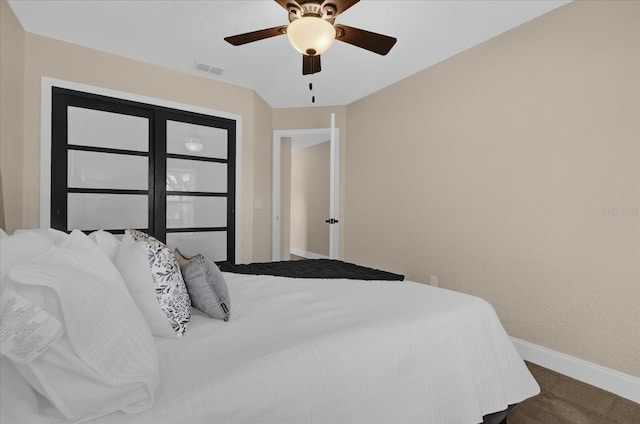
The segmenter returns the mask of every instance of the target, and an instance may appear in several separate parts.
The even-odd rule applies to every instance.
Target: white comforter
[[[213,320],[195,312],[184,337],[180,339],[158,339],[161,379],[154,407],[139,415],[113,414],[91,422],[100,423],[411,423],[433,424],[481,422],[483,415],[501,410],[538,393],[539,388],[511,343],[491,306],[479,298],[412,282],[369,282],[349,280],[303,280],[265,276],[248,276],[225,273],[232,303],[232,314],[229,322]]]

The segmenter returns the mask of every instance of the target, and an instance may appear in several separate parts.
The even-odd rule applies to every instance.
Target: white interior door
[[[325,257],[337,259],[339,255],[339,231],[338,210],[339,186],[338,173],[339,131],[335,126],[335,115],[331,113],[331,127],[327,128],[313,129],[289,130],[274,131],[273,142],[273,219],[272,260],[277,261],[288,257],[288,252],[282,252],[282,246],[289,243],[282,243],[283,232],[288,238],[288,231],[283,231],[290,222],[285,218],[289,215],[286,210],[281,210],[281,199],[288,194],[280,192],[290,189],[281,185],[283,179],[281,162],[282,158],[283,146],[290,149],[291,144],[295,144],[296,140],[310,144],[329,142],[329,149],[328,171],[329,177],[329,195],[328,216],[315,216],[313,225],[323,225],[328,234],[329,241],[328,251],[322,255],[318,255],[311,252],[305,252],[304,256],[312,258]],[[287,181],[286,174],[283,181]]]
[[[331,259],[337,259],[339,251],[339,210],[338,206],[339,196],[339,148],[338,131],[335,125],[335,114],[331,113],[330,141],[330,216],[328,219],[330,242],[329,247]]]

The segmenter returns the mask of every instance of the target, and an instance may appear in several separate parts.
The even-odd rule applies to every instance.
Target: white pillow
[[[116,265],[124,280],[132,297],[145,319],[153,334],[160,337],[177,338],[178,336],[171,326],[160,306],[155,291],[155,285],[151,271],[146,251],[143,246],[135,242],[129,234],[125,234],[122,240],[116,261]]]
[[[112,263],[116,263],[118,252],[120,245],[120,240],[115,236],[109,232],[102,230],[91,232],[88,237],[108,256]]]
[[[3,281],[3,298],[13,290],[39,307],[64,325],[64,332],[38,356],[24,364],[13,361],[18,372],[39,392],[45,397],[69,420],[86,420],[118,411],[133,413],[144,411],[152,406],[159,381],[159,368],[156,344],[142,315],[131,298],[120,275],[108,258],[81,231],[74,231],[67,241],[33,258],[15,265]]]
[[[53,243],[41,233],[37,231],[16,231],[14,235],[0,238],[0,280],[5,277],[14,266],[20,263],[30,259],[48,250],[53,247]]]
[[[0,358],[0,389],[0,422],[5,423],[15,423],[26,422],[25,419],[29,412],[36,412],[38,408],[36,394],[28,383],[17,371],[9,359],[2,355]]]
[[[57,246],[61,244],[67,240],[69,236],[66,232],[59,230],[51,228],[37,228],[35,229],[19,229],[14,232],[14,236],[17,235],[31,234],[35,233],[45,238],[50,241],[53,245]]]

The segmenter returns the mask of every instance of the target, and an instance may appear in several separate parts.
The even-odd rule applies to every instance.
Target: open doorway
[[[281,166],[282,174],[281,203],[281,260],[290,259],[289,254],[302,258],[317,259],[330,257],[330,237],[327,219],[330,215],[330,139],[321,137],[291,137],[291,146],[290,161],[286,161],[287,152],[283,148]],[[288,227],[290,236],[285,236]],[[287,221],[286,211],[290,213]]]
[[[335,115],[331,114],[331,128],[273,131],[273,219],[272,260],[276,261],[288,259],[290,254],[311,258],[338,258],[339,223],[338,218],[338,131],[335,127]],[[327,195],[314,194],[326,190],[322,185],[328,185]],[[322,160],[326,157],[328,161]]]

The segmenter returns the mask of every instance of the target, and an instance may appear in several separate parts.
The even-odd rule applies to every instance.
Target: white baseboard
[[[309,259],[329,259],[329,257],[327,256],[295,248],[290,248],[290,253],[297,256],[302,257]]]
[[[605,367],[556,351],[520,339],[511,337],[515,347],[523,359],[562,374],[602,389],[640,404],[640,377],[633,376]]]

